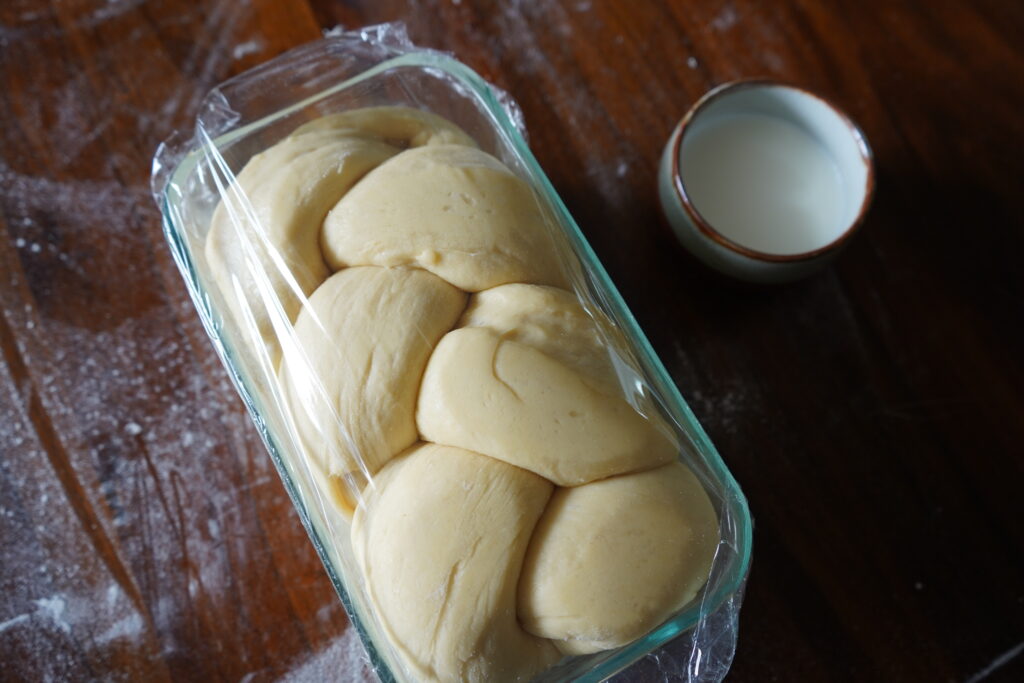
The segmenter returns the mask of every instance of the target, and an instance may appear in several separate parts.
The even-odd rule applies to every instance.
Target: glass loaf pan
[[[638,372],[625,391],[646,405],[655,405],[682,444],[680,458],[701,479],[719,516],[721,540],[708,582],[693,602],[648,635],[618,649],[567,659],[540,676],[539,680],[604,680],[687,631],[690,645],[682,658],[660,663],[663,674],[701,681],[720,680],[729,667],[735,644],[738,611],[751,551],[751,520],[743,494],[677,389],[604,270],[531,153],[516,123],[520,119],[517,107],[466,66],[444,54],[411,46],[399,25],[382,25],[304,45],[221,85],[205,99],[192,141],[162,145],[154,161],[154,192],[163,212],[165,234],[206,330],[247,407],[305,527],[368,652],[378,676],[384,681],[404,680],[402,670],[376,624],[351,557],[347,521],[332,504],[303,458],[285,417],[273,367],[267,359],[246,351],[243,332],[233,323],[204,258],[204,242],[214,208],[248,160],[312,118],[363,107],[401,105],[427,110],[454,122],[531,186],[537,199],[571,250],[574,291],[588,310],[600,311],[624,343],[625,364]]]

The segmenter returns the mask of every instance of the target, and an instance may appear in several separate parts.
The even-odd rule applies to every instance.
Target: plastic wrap
[[[751,549],[751,523],[745,499],[525,144],[522,116],[514,102],[446,54],[413,47],[399,23],[328,35],[221,84],[205,98],[192,139],[165,142],[154,159],[153,192],[163,214],[166,237],[208,333],[253,419],[381,680],[514,678],[517,663],[495,664],[519,647],[545,665],[536,680],[604,680],[634,663],[669,680],[720,681],[735,651],[738,614]],[[717,518],[719,539],[695,597],[651,631],[625,644],[583,655],[553,655],[551,637],[523,631],[524,595],[534,596],[519,573],[541,564],[536,519],[554,516],[551,491],[597,491],[590,485],[672,467],[653,457],[665,443],[699,482]],[[486,250],[422,246],[421,204],[401,204],[396,193],[464,217],[449,225],[505,224],[515,239]],[[456,593],[469,581],[502,596],[490,614],[444,615],[446,609],[464,609]],[[449,567],[446,586],[416,595],[405,579],[434,571],[474,533],[473,545]],[[426,645],[404,642],[421,598],[440,606]],[[501,580],[470,577],[490,543],[504,543],[512,557],[495,560]],[[452,204],[436,205],[447,162],[476,179],[447,193]],[[592,405],[589,429],[562,426],[565,406]],[[542,368],[540,387],[507,378],[513,363]],[[409,515],[401,505],[449,526],[400,527]],[[606,647],[573,634],[558,641],[561,651]],[[455,495],[433,480],[450,470],[465,494]],[[428,435],[459,452],[423,453]],[[435,163],[425,172],[412,161],[383,166],[403,154]],[[657,575],[658,554],[630,559]],[[630,515],[628,500],[607,514],[614,524]],[[502,508],[492,492],[474,499],[477,484],[502,490]],[[386,605],[393,590],[406,603],[405,615]],[[583,443],[595,463],[565,456]],[[508,408],[487,412],[501,392],[510,393]],[[476,515],[459,510],[462,498],[484,508]],[[459,627],[485,620],[464,643]],[[409,547],[380,547],[406,532]],[[548,411],[535,402],[569,395]],[[494,480],[478,481],[478,468],[495,469]],[[381,572],[397,573],[386,586],[373,583]],[[498,178],[477,196],[482,174]],[[441,245],[458,239],[446,233],[428,237]],[[526,300],[536,316],[507,305]],[[490,434],[492,421],[507,432]],[[481,271],[483,257],[497,263]]]

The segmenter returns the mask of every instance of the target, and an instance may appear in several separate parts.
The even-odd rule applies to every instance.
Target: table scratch
[[[1013,647],[993,659],[989,664],[969,678],[965,683],[977,683],[989,677],[996,671],[1004,666],[1023,652],[1024,652],[1024,640]]]

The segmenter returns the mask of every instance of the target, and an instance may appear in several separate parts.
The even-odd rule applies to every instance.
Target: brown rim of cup
[[[723,247],[752,259],[770,262],[794,262],[814,259],[845,244],[861,225],[873,198],[875,186],[875,176],[873,154],[865,135],[847,114],[827,99],[798,86],[766,79],[745,79],[730,82],[717,86],[699,99],[688,111],[675,131],[675,138],[672,148],[672,176],[674,189],[686,213],[703,234]],[[863,159],[867,167],[866,187],[860,209],[856,217],[837,238],[823,246],[811,251],[794,254],[771,254],[746,247],[731,240],[714,229],[700,214],[692,203],[685,189],[680,171],[680,159],[682,142],[689,126],[694,119],[707,105],[724,95],[735,90],[762,86],[779,87],[795,91],[819,100],[836,113],[846,125],[857,142]]]

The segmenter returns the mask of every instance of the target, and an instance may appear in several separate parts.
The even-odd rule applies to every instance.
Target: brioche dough
[[[292,136],[325,130],[347,130],[352,134],[385,142],[399,149],[413,148],[427,145],[454,144],[476,147],[475,141],[451,122],[434,114],[421,110],[405,107],[384,106],[357,109],[317,118],[297,128]]]
[[[460,327],[484,327],[505,339],[522,343],[537,349],[578,373],[582,379],[599,391],[610,396],[621,395],[620,385],[609,356],[609,352],[593,320],[580,304],[576,296],[565,290],[552,287],[521,284],[509,284],[490,289],[471,296],[468,306],[459,323]]]
[[[365,174],[406,147],[454,143],[473,146],[473,141],[453,124],[433,114],[403,107],[374,107],[323,117],[301,126],[283,140],[250,159],[214,212],[205,248],[207,262],[237,325],[249,335],[260,334],[249,342],[257,348],[265,348],[275,369],[280,359],[279,338],[298,313],[302,297],[307,297],[330,275],[319,245],[322,224],[329,210]]]
[[[313,484],[351,518],[351,548],[372,617],[412,679],[427,681],[526,681],[567,655],[617,647],[645,634],[694,597],[706,578],[718,539],[716,515],[695,476],[679,462],[669,431],[638,394],[643,416],[622,397],[629,370],[615,350],[623,343],[611,326],[600,327],[569,290],[560,248],[532,188],[450,122],[418,109],[382,107],[345,112],[310,121],[247,164],[214,213],[205,250],[210,269],[251,351],[267,353],[278,375],[281,404],[310,465]]]
[[[463,290],[474,292],[510,282],[562,285],[566,282],[551,233],[529,186],[493,157],[477,149],[459,145],[432,145],[409,150],[375,168],[331,210],[324,224],[322,243],[324,257],[333,268],[372,264],[384,266],[415,265],[438,275]]]
[[[485,328],[462,328],[445,335],[430,358],[421,386],[416,421],[423,439],[476,451],[537,473],[559,485],[571,486],[630,471],[654,467],[671,461],[677,455],[673,444],[622,399],[597,392],[576,373],[540,351],[519,342],[504,340]]]
[[[330,275],[319,248],[320,227],[327,212],[356,180],[399,150],[378,141],[366,140],[327,130],[287,138],[250,160],[238,175],[235,184],[215,210],[204,250],[213,275],[239,328],[256,337],[249,342],[258,348],[265,348],[275,368],[280,358],[279,338],[301,308],[301,297],[309,295]]]
[[[549,482],[524,470],[464,450],[421,443],[394,459],[376,476],[354,518],[352,528],[353,547],[378,617],[416,681],[525,681],[560,658],[553,644],[524,632],[516,619],[516,588],[527,543],[553,489]]]
[[[419,382],[431,351],[444,333],[454,325],[465,305],[467,295],[426,271],[359,267],[337,272],[315,291],[295,322],[294,347],[287,347],[279,374],[283,391],[306,451],[328,476],[342,477],[351,472],[375,473],[387,460],[417,440],[414,412]]]
[[[559,649],[568,654],[583,654],[623,646],[650,631],[695,597],[706,581],[719,539],[717,518],[707,494],[691,470],[677,462],[650,471],[616,477],[570,489],[557,489],[531,540],[518,593],[519,616],[524,628],[535,635],[555,639]]]

